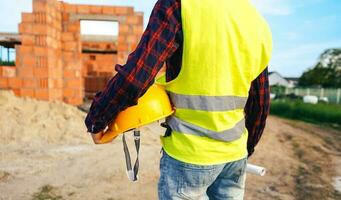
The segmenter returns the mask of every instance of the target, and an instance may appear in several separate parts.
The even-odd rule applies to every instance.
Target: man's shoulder
[[[158,0],[158,3],[163,6],[168,7],[168,6],[172,6],[176,5],[181,4],[181,0]]]

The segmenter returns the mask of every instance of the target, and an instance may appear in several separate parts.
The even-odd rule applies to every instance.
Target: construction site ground
[[[44,199],[59,200],[68,199],[128,200],[133,199],[150,200],[157,199],[157,183],[159,175],[160,143],[159,137],[163,134],[164,129],[155,124],[142,128],[142,141],[140,157],[140,180],[136,183],[128,182],[125,171],[125,163],[121,137],[110,144],[97,146],[93,144],[85,129],[83,122],[85,114],[74,107],[58,102],[49,103],[28,99],[21,99],[8,92],[0,91],[0,200],[40,200]],[[337,130],[296,121],[286,120],[270,116],[262,139],[249,162],[266,167],[268,171],[264,177],[247,174],[246,200],[289,200],[294,199],[303,200],[341,199],[340,187],[341,167],[341,132]],[[133,151],[133,137],[128,137],[130,147]]]

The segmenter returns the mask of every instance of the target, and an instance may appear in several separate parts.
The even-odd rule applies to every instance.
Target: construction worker
[[[135,51],[131,53],[125,65],[116,65],[117,75],[112,78],[103,91],[96,94],[85,122],[88,129],[92,136],[95,143],[99,143],[103,135],[103,130],[115,119],[119,112],[137,103],[138,98],[142,96],[155,81],[155,76],[166,62],[166,76],[156,81],[164,85],[176,110],[174,114],[166,120],[167,131],[162,139],[163,153],[160,163],[160,177],[158,187],[159,199],[244,199],[245,172],[247,157],[251,156],[262,134],[269,109],[268,66],[271,55],[272,45],[271,33],[267,24],[248,0],[158,0],[153,10],[147,27]]]

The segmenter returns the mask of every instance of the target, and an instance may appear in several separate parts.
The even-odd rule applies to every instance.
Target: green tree
[[[315,67],[307,70],[307,71],[303,73],[299,80],[299,85],[302,86],[314,86],[331,87],[335,87],[340,88],[341,86],[341,49],[328,49],[321,55],[319,60]]]

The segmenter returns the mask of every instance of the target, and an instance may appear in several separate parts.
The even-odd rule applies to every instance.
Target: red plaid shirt
[[[110,80],[102,92],[97,93],[93,101],[85,122],[89,132],[93,133],[97,133],[104,129],[109,123],[115,119],[119,112],[131,106],[136,105],[138,98],[142,96],[153,83],[156,76],[165,62],[166,64],[166,76],[168,81],[177,77],[181,67],[183,38],[181,16],[181,4],[180,0],[158,0],[153,10],[147,27],[135,51],[130,54],[125,65],[116,65],[115,69],[118,73]],[[259,75],[259,77],[253,81],[249,93],[249,97],[245,108],[246,120],[246,126],[249,132],[248,147],[249,154],[251,155],[262,134],[265,124],[269,109],[269,96],[268,71],[267,69]]]

